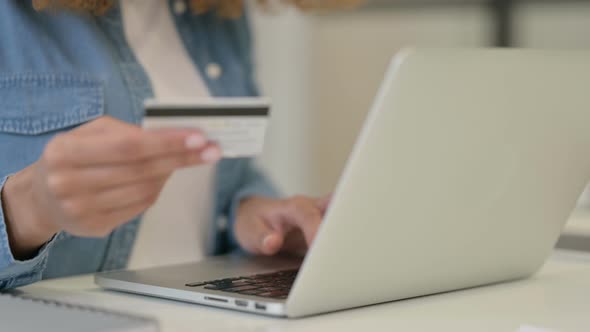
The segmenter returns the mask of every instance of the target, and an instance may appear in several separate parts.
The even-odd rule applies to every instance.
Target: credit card
[[[224,158],[254,157],[263,153],[264,141],[270,114],[270,100],[266,98],[208,98],[206,99],[194,99],[173,101],[149,100],[145,102],[144,128],[197,128],[204,132],[210,140],[217,142],[221,147]]]

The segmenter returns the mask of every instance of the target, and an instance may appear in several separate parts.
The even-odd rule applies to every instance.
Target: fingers
[[[273,255],[283,250],[291,253],[298,254],[304,253],[314,240],[318,228],[322,221],[323,213],[319,208],[316,200],[304,197],[296,197],[284,200],[277,200],[255,197],[243,201],[238,212],[238,217],[234,225],[236,237],[241,246],[246,250],[254,254]]]
[[[282,216],[281,220],[296,228],[300,229],[303,233],[307,245],[310,246],[314,239],[317,231],[322,221],[323,214],[317,206],[316,202],[311,199],[304,197],[294,197],[283,202],[285,206],[282,210]]]
[[[193,153],[178,153],[165,156],[161,158],[155,158],[136,162],[129,164],[122,164],[108,165],[100,167],[77,168],[72,170],[66,170],[58,175],[54,175],[55,181],[61,183],[62,191],[69,192],[83,183],[86,188],[104,189],[139,182],[167,175],[178,169],[194,166],[208,162],[202,156],[203,152],[210,148],[218,149],[215,144],[208,144],[202,149]]]
[[[109,117],[103,117],[88,123],[52,139],[47,145],[35,171],[33,190],[35,199],[43,205],[43,217],[52,221],[57,228],[76,234],[87,236],[100,236],[134,217],[153,204],[157,198],[168,177],[177,169],[207,163],[213,163],[221,158],[221,151],[218,145],[208,141],[200,131],[191,129],[174,129],[146,130]]]
[[[95,214],[102,214],[116,210],[121,209],[130,205],[134,205],[141,202],[153,204],[152,199],[157,198],[168,177],[161,177],[155,179],[126,186],[118,187],[99,192],[95,192],[87,195],[82,195],[64,200],[64,208],[68,213],[69,216],[80,220],[90,217]]]
[[[68,231],[71,235],[86,237],[104,237],[111,233],[113,229],[136,217],[146,210],[151,205],[150,202],[155,200],[154,198],[149,202],[145,202],[139,201],[123,208],[113,210],[100,214],[96,214],[89,218],[85,219],[83,223],[76,223],[69,226]],[[105,223],[104,220],[113,220],[117,221],[116,224],[109,223]]]
[[[119,220],[117,227],[131,220],[139,215],[152,205],[151,202],[156,200],[154,198],[148,202],[138,202],[122,209],[114,210],[106,213],[101,217],[111,220]],[[94,223],[100,222],[100,220],[96,220]],[[107,234],[102,235],[108,235],[108,231]]]
[[[330,194],[326,196],[321,198],[316,199],[316,205],[320,210],[323,216],[325,214],[332,200],[333,194]]]
[[[84,131],[76,132],[75,139],[65,134],[58,136],[47,145],[44,155],[46,162],[51,166],[82,166],[129,163],[170,154],[194,151],[203,149],[208,143],[205,137],[200,131],[192,129],[164,130],[144,130],[136,126],[125,124],[117,124],[120,129],[98,134],[89,134]],[[207,153],[211,160],[220,158],[214,153]]]
[[[283,245],[282,250],[291,254],[299,256],[304,256],[309,248],[304,237],[303,233],[298,229],[294,229],[286,235],[284,241]]]
[[[242,219],[238,221],[236,233],[241,246],[247,251],[254,254],[273,255],[279,252],[283,246],[284,236],[283,232],[274,228],[268,223],[264,219],[260,218],[256,215],[245,216],[246,220]]]
[[[262,254],[268,256],[277,254],[281,250],[283,246],[284,240],[284,234],[274,231],[270,230],[263,238],[263,240],[259,249]]]

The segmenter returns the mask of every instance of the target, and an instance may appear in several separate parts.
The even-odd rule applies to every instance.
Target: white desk
[[[580,331],[590,331],[590,254],[560,251],[555,253],[539,274],[528,280],[396,302],[296,320],[277,319],[177,302],[100,290],[93,284],[91,275],[43,282],[21,289],[31,295],[96,306],[109,309],[154,316],[159,320],[162,332],[181,331],[236,331],[241,332],[260,331],[264,332],[295,331],[428,331],[438,332],[443,331],[474,331],[513,332],[519,330],[521,324],[567,332]]]
[[[585,237],[590,238],[590,208],[578,208],[573,212],[568,221],[564,229],[562,234],[565,235],[581,236]]]
[[[561,235],[561,237],[557,245],[560,248],[581,250],[590,252],[590,208],[586,207],[584,208],[579,208],[574,211],[570,217]]]

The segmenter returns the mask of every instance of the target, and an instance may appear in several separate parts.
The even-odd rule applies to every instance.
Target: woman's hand
[[[196,130],[183,129],[171,130],[146,130],[109,117],[102,117],[71,131],[54,137],[47,145],[41,158],[35,163],[10,178],[5,185],[2,195],[13,255],[23,258],[32,254],[56,233],[62,230],[76,236],[99,237],[107,235],[117,227],[143,212],[154,203],[168,178],[176,169],[200,164],[216,162],[222,156],[219,147],[207,141],[203,134]]]
[[[301,196],[281,200],[258,197],[247,198],[241,202],[234,226],[234,233],[241,247],[252,254],[273,255],[282,251],[298,255],[304,255],[313,241],[328,206],[330,198],[315,199]]]

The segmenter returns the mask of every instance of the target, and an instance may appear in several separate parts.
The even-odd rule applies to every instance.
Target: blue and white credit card
[[[224,158],[254,157],[263,153],[264,141],[270,113],[270,100],[266,98],[208,98],[206,99],[193,99],[173,101],[150,100],[145,102],[145,109],[144,128],[197,128],[203,131],[209,139],[218,143],[222,149]]]

